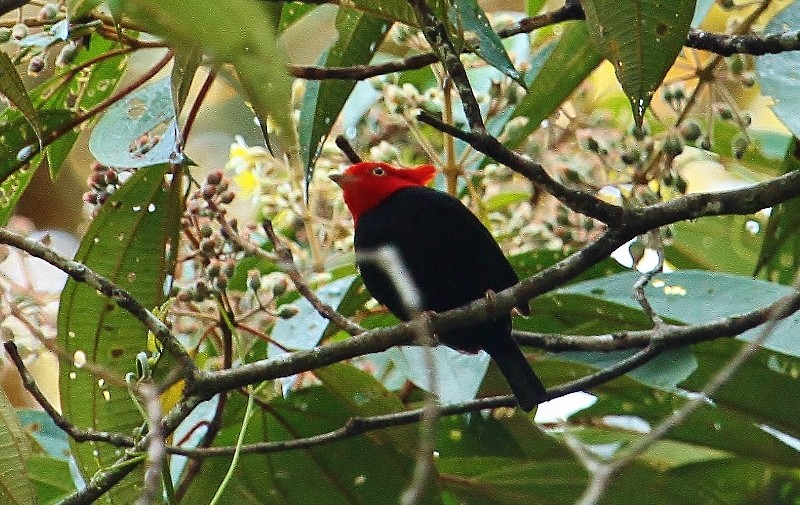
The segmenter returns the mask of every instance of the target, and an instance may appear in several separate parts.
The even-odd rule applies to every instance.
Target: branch
[[[19,354],[16,344],[12,341],[8,341],[2,344],[17,369],[22,381],[23,386],[34,398],[56,425],[73,439],[78,442],[92,441],[97,442],[103,442],[120,447],[130,447],[134,445],[134,439],[130,436],[119,433],[82,429],[75,426],[60,414],[48,400],[38,387],[34,378],[25,365]]]
[[[413,8],[419,24],[426,39],[433,49],[459,94],[467,120],[472,131],[486,131],[479,105],[473,91],[465,69],[460,59],[460,54],[454,46],[448,35],[447,30],[442,21],[437,18],[425,0],[407,0]]]
[[[570,209],[611,225],[621,224],[624,211],[621,207],[606,202],[583,190],[569,188],[557,182],[544,170],[543,166],[527,157],[509,149],[487,132],[467,132],[448,124],[425,112],[421,112],[417,117],[418,120],[467,143],[474,148],[500,163],[519,173],[540,186],[555,197]]]
[[[293,256],[291,250],[283,244],[275,232],[271,222],[269,220],[265,220],[262,225],[269,239],[273,244],[275,252],[279,260],[279,264],[284,272],[290,277],[298,291],[316,310],[321,316],[329,320],[352,335],[361,333],[365,330],[359,325],[338,313],[335,309],[321,300],[305,281],[295,265]]]
[[[351,417],[342,428],[310,437],[282,441],[264,442],[243,445],[239,450],[243,454],[280,452],[317,446],[353,437],[372,431],[419,422],[425,414],[425,407],[408,411],[365,417]],[[606,369],[559,386],[548,388],[548,400],[591,388],[625,374],[652,359],[664,349],[659,346],[653,345],[642,350]],[[506,395],[472,400],[460,403],[439,407],[439,416],[457,415],[502,407],[515,407],[517,403],[513,395]],[[176,447],[168,447],[167,452],[192,458],[200,458],[230,456],[235,452],[236,447],[215,447],[199,449]]]
[[[177,359],[188,382],[191,382],[196,367],[192,359],[167,326],[128,292],[104,277],[96,273],[85,265],[60,255],[41,243],[0,227],[0,242],[24,251],[33,256],[43,260],[67,274],[76,281],[87,284],[113,300],[116,304],[128,312],[141,322],[152,332],[167,351]]]
[[[800,304],[800,292],[796,291],[800,285],[800,276],[793,285],[795,291],[783,297],[771,306],[768,321],[756,339],[746,345],[717,373],[713,376],[700,393],[694,396],[681,407],[663,420],[645,436],[633,442],[612,459],[591,469],[592,480],[579,501],[578,505],[593,505],[597,503],[607,488],[613,476],[639,456],[674,427],[684,422],[693,412],[706,403],[761,346],[772,332],[780,320],[795,312]]]
[[[157,432],[151,432],[141,439],[109,468],[99,471],[90,479],[85,488],[74,493],[62,501],[59,505],[87,505],[93,503],[107,492],[126,476],[141,463],[141,454],[148,450],[154,438],[167,437],[174,432],[177,427],[203,400],[200,396],[193,395],[185,398],[174,407],[160,422],[161,430]]]
[[[775,54],[800,50],[800,31],[786,31],[780,33],[760,36],[755,34],[733,35],[721,33],[713,33],[693,28],[689,31],[685,46],[712,52],[721,56],[730,56],[734,54],[748,54],[756,56],[768,54]]]

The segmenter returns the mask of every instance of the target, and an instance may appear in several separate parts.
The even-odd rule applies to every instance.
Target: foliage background
[[[0,492],[4,503],[387,503],[797,503],[799,494],[797,291],[791,286],[797,270],[796,184],[798,2],[636,2],[639,11],[601,0],[562,4],[534,0],[496,4],[468,0],[334,4],[234,0],[226,3],[74,0],[55,5],[32,2],[0,20],[0,90],[11,104],[0,114],[0,215],[5,258],[0,322],[9,353],[0,403]],[[460,197],[494,233],[525,282],[497,302],[511,308],[514,296],[532,299],[532,317],[515,321],[517,335],[554,398],[587,388],[596,400],[562,421],[539,423],[517,411],[489,358],[408,346],[409,329],[378,308],[361,287],[352,263],[350,218],[328,174],[347,165],[347,157],[332,141],[341,132],[364,158],[409,165],[433,161],[442,170],[435,185]],[[42,239],[35,228],[64,228],[81,238],[69,255],[107,279],[110,284],[59,258],[50,260],[63,272],[50,287],[38,279],[56,276],[27,255],[42,256],[59,234]],[[478,305],[432,324],[462,324],[488,310]],[[431,422],[426,393],[436,391],[445,410]],[[729,363],[744,349],[751,358],[735,370]],[[435,62],[463,49],[462,64]],[[765,334],[758,326],[779,316],[784,320]],[[433,28],[452,41],[431,46]],[[719,371],[734,373],[711,392]],[[434,358],[435,378],[423,365]]]

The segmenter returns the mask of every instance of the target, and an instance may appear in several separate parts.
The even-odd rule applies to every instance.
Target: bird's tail
[[[521,409],[527,413],[540,403],[547,400],[547,395],[545,387],[530,366],[517,344],[510,336],[506,338],[494,338],[485,343],[484,348],[496,363],[509,385]]]

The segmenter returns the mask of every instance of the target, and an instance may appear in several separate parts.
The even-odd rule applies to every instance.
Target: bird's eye
[[[373,174],[377,176],[381,176],[385,175],[385,169],[381,167],[375,167],[372,172],[373,172]]]

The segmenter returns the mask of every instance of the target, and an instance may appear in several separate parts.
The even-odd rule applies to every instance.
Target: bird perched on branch
[[[384,305],[400,319],[409,320],[417,310],[447,311],[515,285],[518,277],[488,230],[458,199],[425,186],[435,176],[435,167],[429,164],[406,170],[379,162],[358,162],[342,173],[330,176],[342,189],[345,202],[354,218],[356,260],[365,285],[374,298]],[[506,379],[521,408],[527,412],[547,398],[545,389],[511,336],[511,315],[505,312],[492,319],[438,335],[441,342],[455,349],[471,353],[483,349],[491,356]],[[386,262],[374,261],[374,250],[389,249],[398,260],[387,268]],[[406,281],[418,296],[416,301],[404,294]],[[527,305],[518,307],[521,312],[527,314],[529,310]]]

